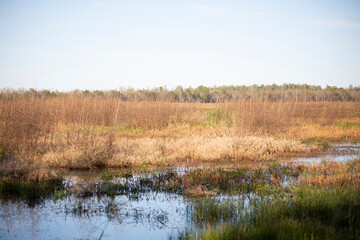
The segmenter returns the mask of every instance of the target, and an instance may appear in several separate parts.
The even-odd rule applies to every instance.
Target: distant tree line
[[[347,88],[343,88],[328,86],[322,88],[319,86],[303,84],[263,85],[254,85],[248,86],[233,86],[235,85],[227,86],[211,87],[199,86],[195,88],[184,88],[179,86],[172,90],[170,90],[165,87],[159,87],[151,89],[120,88],[117,90],[97,90],[93,91],[85,90],[76,90],[67,92],[63,92],[47,90],[23,89],[18,90],[4,89],[0,91],[0,98],[27,97],[31,97],[48,98],[66,96],[96,97],[109,98],[118,98],[124,101],[156,101],[179,102],[192,102],[211,103],[244,100],[256,100],[276,102],[281,101],[360,101],[360,87],[354,87],[351,85]]]

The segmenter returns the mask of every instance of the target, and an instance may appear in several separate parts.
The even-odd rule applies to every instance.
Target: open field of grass
[[[219,103],[199,103],[141,102],[128,102],[115,98],[76,96],[68,95],[49,98],[44,97],[8,96],[4,94],[0,100],[0,156],[3,161],[19,161],[51,167],[58,167],[72,169],[87,169],[99,167],[123,167],[168,166],[191,162],[212,161],[228,161],[243,163],[247,161],[268,160],[284,156],[302,155],[320,151],[328,146],[329,142],[340,141],[360,141],[360,102],[319,102],[285,101],[274,102],[261,100],[256,101],[248,100]]]

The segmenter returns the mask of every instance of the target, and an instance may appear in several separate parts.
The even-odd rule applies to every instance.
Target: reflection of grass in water
[[[150,223],[153,227],[162,228],[166,225],[169,220],[168,216],[168,212],[161,209],[157,207],[148,209],[141,207],[131,207],[125,206],[130,202],[128,201],[123,202],[119,201],[118,202],[115,198],[103,196],[95,203],[89,198],[83,198],[75,204],[72,207],[69,212],[74,216],[81,217],[85,216],[88,217],[97,216],[100,214],[105,214],[109,221],[114,221],[122,224],[124,220],[128,218],[132,218],[136,222],[146,222]],[[130,200],[136,201],[140,199],[129,199]]]
[[[189,231],[181,237],[191,239],[197,237],[201,239],[290,239],[297,239],[316,238],[323,239],[335,237],[347,239],[355,238],[360,225],[358,214],[360,210],[360,191],[355,188],[359,185],[359,159],[345,164],[328,161],[315,166],[300,165],[284,166],[274,161],[265,169],[198,169],[181,172],[173,171],[148,173],[142,176],[121,172],[117,174],[106,172],[98,175],[94,182],[79,181],[79,185],[83,186],[87,184],[88,189],[79,190],[79,195],[86,196],[86,191],[103,202],[100,207],[93,203],[85,204],[87,199],[91,202],[93,198],[80,198],[79,204],[70,209],[73,214],[78,215],[95,216],[99,214],[105,214],[110,220],[119,222],[126,217],[132,217],[141,221],[148,221],[153,226],[157,225],[161,227],[165,226],[168,219],[166,212],[156,211],[147,212],[141,208],[122,209],[116,202],[115,195],[127,195],[127,202],[144,200],[142,194],[150,191],[159,192],[175,192],[184,195],[186,187],[199,185],[204,187],[206,192],[217,189],[224,194],[230,193],[237,194],[250,193],[245,195],[214,198],[191,198],[186,210],[188,214],[189,226],[199,227],[206,230],[197,234]],[[55,200],[67,194],[66,190],[58,186],[52,190]],[[293,177],[299,179],[298,183],[283,186],[281,182]],[[111,180],[104,180],[104,176],[111,176]],[[48,196],[52,196],[51,190]],[[311,184],[313,188],[306,185]],[[105,181],[96,181],[100,179]]]
[[[61,180],[49,181],[40,182],[40,183],[35,182],[31,182],[18,180],[19,181],[7,180],[0,180],[0,194],[2,198],[17,199],[21,199],[25,201],[29,206],[33,207],[37,203],[41,202],[44,198],[55,196],[55,198],[59,198],[63,196],[64,192],[64,188]]]
[[[129,172],[122,172],[115,174],[108,172],[101,173],[99,177],[102,181],[86,181],[81,184],[75,184],[68,192],[78,196],[86,196],[103,195],[112,197],[118,195],[128,195],[132,198],[140,193],[150,191],[175,193],[192,196],[203,196],[214,195],[218,193],[227,194],[249,193],[253,192],[261,196],[265,196],[271,194],[284,195],[289,191],[289,187],[294,181],[298,180],[303,184],[310,184],[316,186],[333,186],[346,184],[350,184],[354,185],[358,181],[359,161],[355,161],[343,164],[330,161],[319,165],[313,166],[302,165],[301,163],[295,163],[291,165],[281,165],[276,162],[270,163],[267,168],[255,169],[246,168],[230,169],[217,168],[213,169],[194,169],[181,172],[174,170],[170,170],[163,172],[146,172],[135,175]],[[56,198],[61,198],[61,189],[52,191],[56,193]],[[21,183],[21,181],[17,181],[13,183],[15,191],[18,187],[14,185]],[[3,184],[10,183],[9,180]],[[6,191],[11,191],[8,187]]]
[[[133,177],[133,174],[129,172],[120,172],[116,174],[115,173],[115,177],[119,178],[123,178],[122,177],[126,179],[129,179]]]
[[[304,168],[301,166],[292,167],[288,166],[281,166],[280,164],[273,162],[265,169],[251,169],[247,168],[231,169],[224,169],[220,168],[210,169],[200,169],[188,170],[184,172],[173,171],[169,171],[158,173],[148,173],[135,177],[130,173],[121,173],[115,174],[115,179],[111,173],[106,172],[101,174],[100,178],[104,180],[106,178],[114,180],[97,183],[89,184],[85,192],[92,194],[119,195],[141,193],[148,191],[165,192],[175,193],[192,196],[202,196],[215,195],[218,193],[233,194],[255,192],[260,195],[266,195],[270,193],[281,193],[287,189],[282,188],[282,182],[291,179],[296,179]],[[78,192],[81,196],[82,191]]]
[[[360,161],[356,160],[345,164],[328,161],[315,166],[311,166],[296,164],[284,166],[276,162],[270,163],[267,168],[259,169],[242,168],[238,169],[197,169],[185,171],[148,172],[144,175],[122,172],[115,174],[108,172],[100,174],[93,182],[76,180],[82,188],[86,185],[86,189],[79,188],[77,192],[71,191],[75,196],[96,196],[100,199],[110,200],[101,206],[93,209],[93,203],[86,206],[82,200],[94,198],[81,198],[80,204],[75,206],[71,211],[76,215],[85,214],[91,216],[98,214],[107,214],[109,218],[120,222],[124,213],[138,219],[145,218],[143,210],[135,209],[119,211],[114,196],[119,195],[126,195],[129,202],[143,200],[143,193],[152,192],[173,192],[186,195],[186,189],[191,186],[202,186],[203,192],[209,192],[217,189],[223,194],[239,194],[250,193],[245,195],[214,198],[190,198],[190,202],[187,208],[188,218],[196,227],[205,228],[197,237],[204,239],[237,239],[241,237],[246,239],[267,238],[284,239],[291,238],[300,239],[308,237],[330,238],[336,236],[346,239],[356,236],[356,229],[360,229],[358,214],[360,210],[360,190],[354,190],[359,184]],[[146,220],[164,227],[168,221],[166,213],[159,212],[149,212]],[[53,194],[55,200],[65,196],[68,192],[59,186],[49,191],[49,197]],[[281,182],[290,178],[297,179],[296,183],[292,182],[284,187]],[[190,239],[194,238],[194,233],[189,231],[182,237]],[[1,196],[4,188],[1,184]],[[313,185],[313,189],[306,185]],[[100,179],[105,181],[96,181]]]

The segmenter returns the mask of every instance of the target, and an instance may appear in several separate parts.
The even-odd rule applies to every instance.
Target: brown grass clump
[[[184,189],[184,195],[193,197],[197,197],[212,196],[219,194],[219,190],[217,189],[209,190],[205,187],[207,186],[197,185],[199,186],[185,186]]]
[[[219,137],[215,138],[195,137],[167,139],[146,138],[130,139],[122,139],[114,144],[114,153],[112,158],[107,163],[109,167],[139,166],[144,165],[161,165],[181,163],[185,161],[200,162],[231,160],[238,161],[246,159],[251,159],[254,161],[259,158],[264,159],[271,157],[278,156],[303,153],[309,151],[306,145],[296,141],[281,139],[283,140],[276,140],[273,138],[247,137]]]
[[[331,161],[318,165],[313,165],[305,167],[306,177],[301,180],[301,184],[311,185],[316,186],[330,186],[332,187],[348,185],[347,186],[360,187],[360,160],[355,160],[354,162],[344,163]]]
[[[286,134],[290,136],[295,136],[299,138],[306,139],[326,139],[335,141],[344,140],[353,140],[360,139],[360,129],[355,127],[351,128],[346,128],[335,126],[337,125],[323,126],[318,124],[308,125],[303,125],[290,127],[288,132]],[[357,121],[360,123],[360,120]]]
[[[145,137],[135,138],[109,138],[107,135],[101,134],[88,137],[89,141],[71,142],[67,142],[66,137],[59,135],[58,145],[52,147],[39,158],[38,162],[46,164],[52,167],[56,167],[76,169],[88,169],[100,167],[124,167],[157,165],[166,166],[187,162],[215,162],[227,160],[237,161],[241,161],[246,159],[254,161],[259,158],[264,159],[269,159],[276,156],[290,155],[308,152],[310,148],[300,142],[292,140],[254,137],[193,137],[171,138],[149,138]],[[83,135],[80,139],[85,139]]]
[[[112,158],[112,139],[107,136],[83,136],[89,134],[81,134],[80,138],[79,136],[80,141],[71,141],[63,142],[62,140],[58,140],[59,144],[51,148],[41,156],[40,161],[52,167],[57,167],[75,169],[90,169],[96,167],[106,167],[108,159]]]

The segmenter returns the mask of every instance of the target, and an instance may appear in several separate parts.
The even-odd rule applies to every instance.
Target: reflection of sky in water
[[[46,200],[44,204],[40,205],[33,209],[29,209],[25,204],[19,203],[3,202],[1,207],[0,234],[0,239],[98,239],[104,230],[102,239],[166,239],[171,235],[173,236],[186,228],[186,200],[181,196],[175,194],[153,193],[145,193],[137,200],[130,200],[125,196],[116,196],[113,201],[108,197],[103,197],[99,199],[96,197],[77,199],[70,197],[65,200],[58,200],[56,203],[52,200]],[[81,201],[81,205],[90,211],[80,214],[72,212],[78,205],[79,201]],[[105,213],[106,209],[110,203],[117,206],[118,210],[113,213]]]
[[[320,161],[328,161],[343,162],[343,163],[354,160],[356,158],[360,156],[357,154],[353,154],[351,155],[333,156],[329,155],[320,157],[299,158],[294,161],[296,161],[302,163],[314,164],[318,164],[322,162]]]
[[[354,160],[355,158],[359,157],[360,149],[360,144],[349,144],[345,143],[347,144],[338,144],[333,146],[328,149],[328,153],[324,156],[312,157],[297,158],[295,161],[303,163],[316,164],[321,163],[322,160],[329,161],[343,162],[343,163]]]
[[[34,208],[28,208],[27,204],[20,202],[2,201],[0,211],[0,239],[99,239],[102,234],[102,239],[166,239],[170,236],[174,236],[191,226],[189,207],[192,204],[190,200],[176,194],[148,192],[139,194],[139,199],[132,199],[125,195],[117,196],[113,199],[109,197],[77,197],[73,195],[62,200],[45,200],[43,204],[38,205]],[[327,156],[300,158],[293,161],[308,163],[319,163],[323,160],[330,160],[342,162],[353,160],[359,156],[360,144],[341,144],[329,148]],[[66,182],[69,187],[75,184],[82,184],[88,182],[99,181],[94,175],[85,177],[70,176]],[[220,200],[244,198],[244,208],[249,207],[249,197],[258,198],[251,193],[240,196],[232,196],[220,195],[215,198]],[[284,178],[282,184],[287,185],[292,183],[293,179]],[[73,212],[80,205],[87,211]],[[133,181],[140,176],[135,174],[129,181]],[[179,168],[178,170],[182,175],[186,169]],[[107,211],[115,208],[115,212]]]

